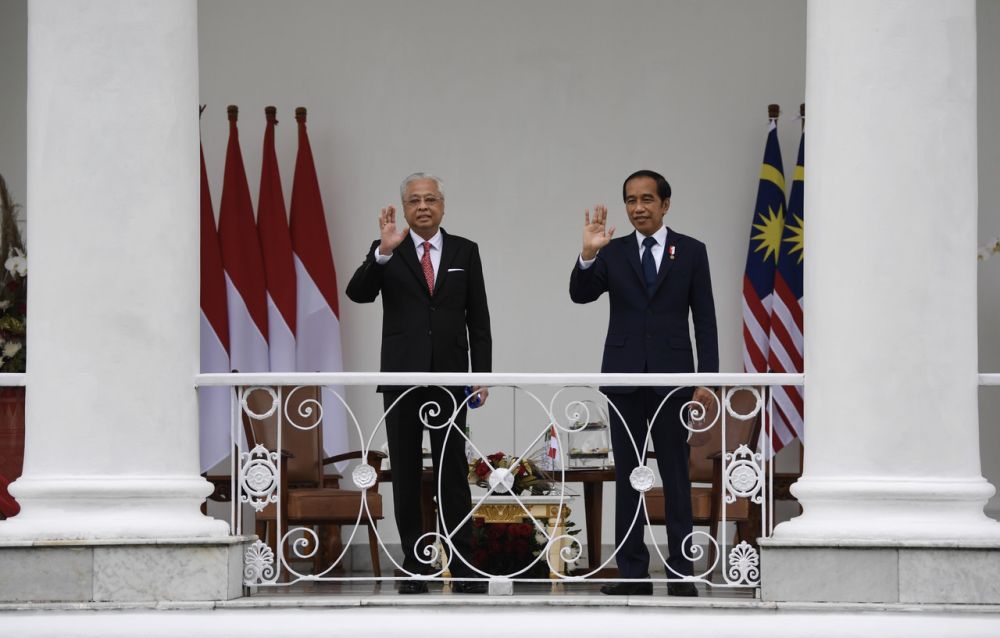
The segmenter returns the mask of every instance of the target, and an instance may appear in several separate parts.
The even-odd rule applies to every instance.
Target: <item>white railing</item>
[[[24,387],[26,384],[26,373],[0,373],[0,387]]]
[[[739,499],[760,508],[759,524],[750,539],[769,536],[773,523],[771,496],[773,479],[767,446],[770,439],[770,388],[780,385],[804,385],[804,374],[567,374],[459,373],[263,373],[259,374],[206,374],[198,376],[198,385],[233,387],[232,435],[236,451],[232,471],[232,523],[234,533],[242,533],[250,518],[265,516],[276,523],[267,543],[259,539],[246,553],[245,585],[250,586],[285,586],[304,581],[400,580],[408,579],[448,581],[457,567],[461,567],[466,581],[488,581],[502,590],[511,581],[548,582],[621,581],[615,578],[601,578],[603,568],[614,566],[620,543],[606,560],[589,560],[586,568],[573,570],[584,555],[583,546],[567,528],[573,476],[568,441],[594,422],[603,405],[618,410],[597,387],[632,386],[668,388],[656,414],[684,388],[712,388],[723,409],[684,399],[678,419],[693,435],[704,436],[719,427],[720,442],[730,441],[727,430],[736,422],[761,421],[757,441],[744,441],[718,455],[714,497],[721,531],[734,519],[730,512]],[[372,536],[402,576],[337,572],[362,525],[377,529],[366,492],[376,485],[379,468],[368,465],[368,453],[375,450],[376,434],[384,433],[386,417],[399,404],[398,399],[365,427],[345,397],[344,386],[395,386],[440,388],[442,400],[422,403],[417,416],[426,428],[445,428],[445,446],[449,437],[463,437],[469,457],[483,459],[482,492],[472,492],[472,510],[451,530],[439,515],[436,530],[425,530],[413,552],[423,565],[407,570],[390,553],[380,534]],[[344,406],[349,430],[360,443],[361,457],[348,478],[360,492],[357,517],[347,526],[343,550],[327,564],[316,564],[320,539],[310,523],[290,527],[282,504],[283,438],[291,427],[303,433],[321,425],[324,403]],[[460,402],[445,387],[482,386],[490,388],[495,398],[499,388],[511,388],[538,411],[540,427],[519,450],[512,450],[503,462],[492,461],[477,439],[457,426],[456,417],[470,399]],[[726,532],[715,537],[696,528],[684,541],[684,558],[698,562],[698,570],[691,575],[674,569],[652,529],[644,498],[640,498],[631,524],[648,526],[655,558],[664,565],[664,576],[651,582],[699,582],[715,587],[757,587],[760,577],[758,554],[753,544],[743,541],[731,547]],[[467,526],[481,528],[485,512],[499,509],[504,521],[522,520],[518,533],[534,550],[528,564],[491,571],[475,556],[464,556],[455,546],[456,532]],[[550,489],[543,495],[516,494],[512,488],[519,472],[537,471],[538,462],[529,455],[553,437],[559,454],[547,476]],[[655,473],[648,467],[649,425],[645,425],[646,442],[628,435],[639,465],[629,478],[632,487],[642,493],[653,487]],[[273,430],[270,447],[242,436],[244,430],[259,432],[267,421]],[[321,386],[323,400],[294,401],[294,396],[305,388]],[[738,391],[752,400],[740,411],[731,401]],[[438,478],[435,490],[438,503],[442,502],[442,481]],[[535,386],[551,388],[551,395],[544,398]]]

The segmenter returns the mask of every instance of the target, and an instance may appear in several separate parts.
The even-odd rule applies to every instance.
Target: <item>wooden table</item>
[[[567,469],[562,473],[558,471],[552,472],[555,479],[564,478],[565,483],[581,483],[583,487],[585,518],[585,527],[587,538],[587,549],[588,571],[594,571],[601,563],[603,487],[604,482],[613,482],[615,478],[614,467],[608,468],[579,468]]]
[[[587,556],[589,570],[595,570],[601,563],[603,487],[604,482],[613,482],[615,478],[614,467],[608,468],[567,468],[564,473],[559,471],[552,472],[553,478],[557,480],[564,478],[565,483],[581,483],[583,487],[585,524],[587,539]],[[434,497],[436,490],[432,468],[424,468],[421,484],[422,511],[425,532],[436,530]],[[391,482],[391,470],[381,470],[382,481]]]

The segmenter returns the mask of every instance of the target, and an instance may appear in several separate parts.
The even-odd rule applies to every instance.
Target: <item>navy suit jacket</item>
[[[599,252],[595,262],[586,270],[580,268],[578,260],[570,278],[570,296],[575,303],[590,303],[608,291],[610,302],[610,315],[601,371],[623,373],[669,373],[718,372],[719,367],[716,317],[707,252],[704,244],[693,238],[669,229],[655,287],[651,296],[647,292],[635,232],[613,240]],[[689,314],[693,319],[697,356],[696,368],[689,327]],[[602,387],[606,393],[634,392],[632,387]],[[670,258],[671,246],[675,255]],[[659,388],[661,395],[667,388]]]
[[[474,372],[490,372],[492,348],[490,321],[482,267],[478,246],[468,239],[448,234],[442,229],[442,253],[436,277],[433,296],[429,293],[412,238],[408,233],[386,265],[379,265],[373,255],[380,241],[373,242],[364,261],[354,274],[347,287],[347,297],[358,303],[372,303],[381,292],[383,308],[380,370],[387,372],[467,372],[470,368]]]

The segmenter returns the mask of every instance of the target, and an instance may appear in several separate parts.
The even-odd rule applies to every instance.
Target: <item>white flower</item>
[[[5,310],[10,307],[12,301],[8,300],[0,300],[0,311]]]
[[[26,276],[27,272],[27,264],[26,257],[23,252],[16,248],[12,248],[11,253],[4,265],[7,271],[14,275],[22,277]]]
[[[22,347],[22,343],[9,341],[3,345],[2,352],[2,356],[5,358],[12,358],[20,351]]]

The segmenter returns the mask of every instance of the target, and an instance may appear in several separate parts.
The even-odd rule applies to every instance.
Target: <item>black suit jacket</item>
[[[373,254],[380,241],[373,242],[362,265],[357,269],[347,287],[347,297],[358,303],[372,303],[381,292],[383,307],[383,320],[380,370],[387,372],[465,372],[470,370],[474,372],[490,372],[492,348],[490,321],[481,260],[477,244],[465,238],[448,234],[442,229],[442,252],[433,295],[429,293],[412,238],[409,233],[385,265],[378,265]]]
[[[595,263],[586,270],[580,269],[578,260],[571,275],[570,296],[575,303],[589,303],[607,291],[610,299],[610,316],[601,372],[636,373],[668,373],[717,372],[719,368],[717,328],[707,252],[703,243],[669,229],[653,295],[648,295],[639,255],[639,248],[634,232],[612,241],[598,253]],[[696,371],[689,327],[689,312],[693,319],[698,363]],[[632,387],[609,387],[602,390],[612,393],[634,391]],[[673,245],[675,258],[670,259],[669,250]]]

